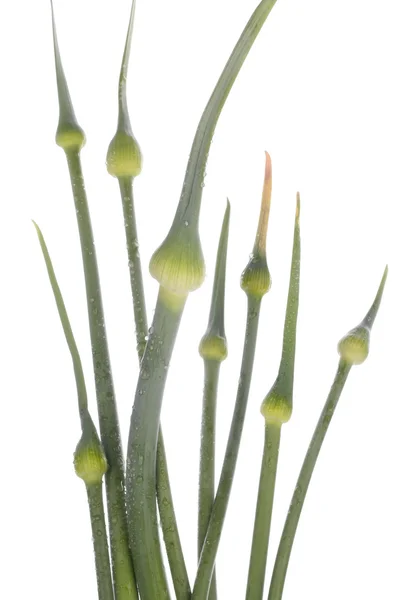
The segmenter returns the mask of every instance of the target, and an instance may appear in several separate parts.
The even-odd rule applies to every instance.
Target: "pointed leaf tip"
[[[388,271],[388,266],[386,265],[379,287],[374,300],[369,310],[361,323],[346,334],[339,342],[338,347],[338,351],[342,359],[350,365],[355,365],[362,364],[366,359],[369,353],[370,339],[371,330],[379,309],[385,287]]]
[[[86,140],[84,132],[77,121],[72,103],[66,78],[61,59],[58,42],[53,5],[52,0],[50,0],[52,21],[53,39],[54,52],[59,108],[59,119],[56,134],[56,143],[66,151],[75,151],[79,152],[84,145]]]
[[[271,201],[272,183],[272,165],[271,158],[268,152],[265,151],[265,164],[264,179],[260,212],[257,232],[253,252],[254,255],[258,255],[265,256],[266,252],[266,239],[268,227]]]
[[[229,235],[230,207],[229,199],[227,202],[220,234],[215,270],[209,319],[207,329],[200,343],[199,352],[204,360],[212,360],[221,361],[225,359],[227,355],[227,343],[225,333],[224,313],[226,268],[228,239]]]
[[[300,214],[300,194],[301,193],[297,192],[296,197],[296,214],[295,218],[297,223],[299,222]]]

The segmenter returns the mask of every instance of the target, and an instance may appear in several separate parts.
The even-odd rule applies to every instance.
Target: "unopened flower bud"
[[[273,387],[264,400],[260,410],[267,424],[274,424],[281,425],[289,421],[292,413],[292,401],[284,395],[278,393]]]
[[[84,480],[86,485],[91,485],[101,483],[103,476],[106,472],[108,467],[106,457],[101,443],[91,418],[87,417],[84,423],[82,435],[74,454],[74,465],[77,476]]]
[[[113,176],[118,178],[129,177],[135,177],[140,174],[142,167],[142,157],[139,145],[133,134],[129,134],[124,131],[118,130],[110,143],[107,154],[106,162],[108,172]]]
[[[177,295],[185,295],[201,286],[204,280],[205,274],[205,265],[197,229],[192,229],[183,223],[181,226],[173,226],[165,240],[152,256],[150,263],[150,273],[160,284],[163,287]]]
[[[86,141],[84,132],[80,126],[76,123],[60,123],[57,129],[56,136],[56,144],[61,147],[65,151],[74,151],[79,152],[84,145]]]
[[[202,338],[200,342],[199,349],[200,356],[205,360],[210,360],[217,361],[221,362],[226,359],[227,355],[227,343],[226,338],[211,332],[207,332]]]

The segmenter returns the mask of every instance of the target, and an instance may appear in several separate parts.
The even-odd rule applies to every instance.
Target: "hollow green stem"
[[[340,359],[336,375],[326,402],[318,422],[300,472],[291,502],[279,545],[274,567],[269,591],[268,600],[281,600],[289,561],[295,535],[305,498],[320,450],[341,394],[352,366]]]
[[[94,548],[97,579],[98,594],[99,600],[114,600],[114,596],[112,584],[107,533],[106,529],[102,489],[102,483],[86,485],[90,516],[93,542]]]
[[[135,0],[132,0],[130,17],[120,72],[118,88],[118,119],[117,132],[110,144],[107,155],[107,166],[110,173],[118,178],[123,208],[125,230],[136,332],[137,351],[140,363],[145,349],[148,329],[141,263],[133,197],[133,180],[141,171],[141,154],[139,146],[132,132],[127,101],[126,85],[135,11]],[[158,497],[160,516],[165,540],[168,548],[167,552],[173,580],[178,600],[190,597],[190,588],[177,525],[168,473],[166,456],[162,433],[160,427],[157,451],[157,464],[159,461],[163,468],[157,468],[157,489],[162,495],[162,503]]]
[[[107,340],[97,261],[90,216],[82,172],[79,152],[70,151],[66,153],[68,162],[78,224],[84,269],[94,371],[101,437],[109,468],[106,474],[106,482],[111,551],[116,600],[137,600],[137,595],[131,558],[129,550],[125,507],[123,457],[112,375]]]
[[[157,448],[156,489],[162,529],[177,600],[185,600],[190,598],[191,591],[180,539],[174,507],[171,487],[169,478],[165,448],[160,424]],[[132,189],[132,182],[127,177],[119,180],[123,203],[126,240],[129,262],[129,268],[136,328],[137,352],[141,362],[145,347],[148,328],[141,264],[136,228]]]
[[[93,362],[101,437],[109,468],[106,474],[106,486],[114,588],[116,600],[138,600],[129,546],[125,504],[123,459],[119,425],[109,355],[96,254],[90,217],[80,159],[80,151],[85,141],[84,133],[77,122],[60,56],[52,7],[52,14],[54,50],[59,104],[59,121],[56,136],[56,142],[65,152],[68,164],[77,217],[85,279]]]
[[[142,600],[165,600],[170,598],[162,560],[157,521],[156,496],[156,454],[162,399],[170,360],[186,299],[186,296],[177,296],[160,287],[153,323],[149,331],[149,337],[142,360],[131,419],[128,443],[127,464],[127,498],[128,526],[132,553],[139,590]]]
[[[143,281],[135,214],[133,195],[133,178],[128,177],[126,178],[119,178],[119,183],[121,194],[123,210],[127,250],[129,263],[129,269],[136,329],[136,335],[137,351],[140,359],[142,357],[146,343],[146,339],[148,330],[145,301]]]
[[[88,410],[86,386],[79,352],[75,340],[61,291],[58,284],[50,256],[42,233],[38,225],[33,221],[38,236],[54,296],[62,325],[73,363],[78,396],[79,410],[82,429],[82,436],[74,456],[75,469],[78,476],[85,480],[89,505],[92,529],[99,600],[114,600],[107,535],[106,531],[102,490],[102,479],[107,467],[107,462],[93,422]]]
[[[226,100],[240,70],[258,34],[277,0],[262,0],[252,14],[231,54],[204,110],[195,134],[185,175],[183,187],[175,219],[178,221],[186,219],[190,222],[197,221],[200,209],[205,168],[212,139],[218,119]]]
[[[269,424],[265,423],[265,438],[262,462],[254,527],[248,576],[246,596],[246,600],[262,600],[263,594],[268,550],[275,485],[279,450],[281,430],[281,424]]]
[[[200,342],[199,352],[204,361],[204,382],[201,435],[199,483],[198,514],[198,557],[200,557],[215,497],[215,428],[217,394],[220,365],[227,355],[227,342],[225,332],[224,314],[225,310],[225,290],[227,251],[230,215],[230,204],[228,200],[220,233],[214,278],[209,318],[206,331]],[[214,569],[208,599],[213,600],[217,599],[216,577]]]
[[[215,496],[215,431],[216,405],[219,375],[221,362],[214,360],[204,360],[204,386],[202,416],[199,485],[198,512],[198,557],[200,558],[207,531]],[[209,591],[208,600],[215,600],[217,595],[216,590],[216,577],[214,571]]]
[[[177,600],[186,600],[190,598],[191,591],[179,534],[168,471],[167,461],[161,426],[160,425],[157,449],[156,487],[158,504],[164,540]],[[132,182],[127,177],[119,180],[123,203],[126,240],[129,262],[129,268],[136,329],[137,350],[140,362],[144,353],[148,328],[141,264],[136,228],[132,189]]]
[[[216,496],[200,558],[192,596],[192,600],[207,600],[217,552],[229,500],[239,449],[247,405],[254,360],[261,302],[261,298],[248,296],[248,306],[245,339],[238,389],[233,417],[226,451]]]
[[[170,483],[163,436],[161,427],[160,425],[157,446],[156,473],[156,484],[157,498],[163,536],[169,563],[175,592],[176,600],[190,600],[191,594],[191,590],[180,539],[173,502]]]

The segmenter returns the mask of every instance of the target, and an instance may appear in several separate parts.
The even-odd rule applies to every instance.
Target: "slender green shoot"
[[[86,485],[87,494],[89,506],[92,534],[94,548],[98,591],[99,600],[114,600],[114,596],[112,584],[107,533],[105,519],[102,483],[95,483],[97,484]]]
[[[305,458],[292,499],[282,534],[275,562],[268,596],[268,600],[281,600],[289,561],[295,534],[307,490],[323,441],[350,370],[352,366],[341,360],[325,406],[322,412]]]
[[[338,348],[340,359],[336,375],[313,435],[302,466],[293,495],[279,545],[270,585],[268,600],[281,600],[288,566],[295,536],[302,509],[312,475],[325,437],[343,389],[352,366],[361,362],[361,356],[367,357],[369,346],[369,337],[360,344],[358,337],[354,343],[353,330],[339,342]],[[387,266],[386,268],[375,299],[363,322],[371,328],[377,314],[381,300],[387,276]],[[348,347],[361,348],[360,352],[349,352]]]
[[[74,455],[74,462],[76,474],[85,482],[87,492],[92,530],[99,600],[114,600],[111,573],[108,541],[105,523],[104,507],[102,493],[102,478],[107,469],[107,461],[94,424],[88,410],[86,386],[79,352],[75,340],[61,291],[58,284],[50,256],[42,233],[38,225],[33,221],[39,240],[64,333],[70,352],[73,364],[77,389],[79,412],[81,421],[82,435]]]
[[[146,342],[147,330],[147,321],[145,311],[144,290],[139,251],[139,246],[133,196],[133,179],[141,173],[142,157],[139,145],[132,132],[127,102],[126,86],[135,11],[135,0],[133,0],[120,72],[118,90],[118,120],[117,131],[110,143],[107,154],[106,164],[109,173],[118,179],[123,209],[127,251],[128,256],[136,330],[136,339],[139,358],[143,354]]]
[[[106,486],[115,600],[138,600],[128,540],[124,491],[124,467],[119,425],[107,340],[96,253],[80,158],[80,151],[86,138],[76,120],[60,56],[52,6],[52,16],[55,62],[60,113],[56,137],[57,144],[65,150],[71,181],[80,238],[85,280],[94,373],[100,425],[101,438],[109,467],[106,476]]]
[[[137,352],[140,363],[146,345],[148,329],[146,307],[133,196],[133,180],[141,171],[142,157],[138,143],[132,132],[127,101],[126,86],[135,10],[135,0],[133,0],[119,78],[118,99],[118,120],[117,131],[109,146],[106,160],[109,173],[118,179],[122,201],[128,259],[136,333]],[[191,591],[180,540],[173,502],[164,443],[160,427],[157,449],[157,470],[156,475],[159,511],[174,587],[178,600],[185,600],[190,597]]]
[[[282,355],[277,378],[272,388],[262,403],[261,411],[265,419],[265,438],[252,543],[247,585],[246,600],[262,600],[263,596],[274,496],[275,484],[278,460],[282,424],[289,420],[292,409],[297,322],[299,299],[300,265],[300,227],[299,223],[300,209],[300,199],[298,193],[297,197],[290,280],[285,320]]]
[[[247,295],[248,301],[245,338],[236,401],[225,455],[218,487],[201,553],[192,595],[192,600],[207,600],[220,539],[227,509],[240,446],[249,393],[254,361],[260,311],[262,299],[269,289],[271,281],[265,254],[265,242],[267,227],[260,222],[268,219],[271,196],[271,186],[272,174],[270,157],[266,153],[266,169],[258,228],[256,240],[250,260],[241,276],[241,286]],[[264,236],[258,235],[261,230]]]
[[[164,542],[166,550],[175,592],[176,600],[190,600],[191,596],[191,590],[179,534],[173,501],[170,482],[162,429],[160,424],[157,446],[156,469],[156,486],[157,500]]]
[[[156,454],[162,399],[169,365],[179,325],[186,300],[186,295],[179,296],[160,286],[153,323],[149,331],[149,337],[142,360],[132,414],[128,443],[127,466],[127,499],[128,525],[133,558],[140,596],[144,599],[168,600],[170,596],[168,588],[162,559],[157,520],[156,493]]]
[[[74,371],[77,389],[79,412],[82,424],[82,420],[88,409],[87,394],[83,370],[79,352],[75,340],[63,299],[56,277],[49,252],[42,233],[36,222],[32,221],[35,227],[45,262],[61,322],[72,360]]]
[[[208,526],[215,495],[215,446],[216,408],[219,374],[221,363],[227,357],[227,344],[224,321],[225,287],[226,266],[230,211],[230,205],[228,200],[222,226],[217,256],[209,320],[206,332],[202,338],[199,348],[200,354],[204,361],[204,386],[201,431],[198,513],[198,554],[200,559],[201,552]],[[214,572],[209,593],[208,600],[216,600],[217,596],[215,570]]]
[[[264,444],[260,476],[255,520],[251,550],[250,562],[246,593],[246,600],[259,598],[263,598],[265,576],[273,506],[275,486],[279,452],[281,432],[281,426],[277,423],[266,423],[264,429]]]
[[[164,336],[169,344],[174,343],[187,294],[200,286],[204,280],[205,268],[198,230],[198,224],[203,185],[205,167],[213,133],[222,108],[239,71],[251,47],[276,0],[262,0],[246,26],[228,61],[200,120],[193,143],[185,175],[181,196],[172,226],[165,240],[153,255],[150,264],[150,272],[160,285],[160,292],[150,336],[144,354],[132,414],[128,444],[127,477],[127,492],[128,526],[135,567],[138,577],[139,592],[142,596],[151,593],[159,600],[169,596],[162,564],[158,532],[156,526],[156,505],[152,498],[155,493],[156,450],[162,399],[167,368],[161,378],[159,372],[162,352],[155,357],[151,343],[155,336],[164,343]],[[149,374],[152,403],[145,404],[139,392],[143,389],[143,373]],[[251,321],[258,312],[258,303],[250,307]],[[172,347],[167,354],[167,365],[172,352]],[[163,328],[159,329],[161,317],[164,322]],[[136,436],[140,434],[140,442],[136,443]],[[168,325],[168,309],[171,319]],[[141,453],[146,448],[146,456]],[[148,567],[150,562],[154,569]]]
[[[244,62],[264,23],[277,0],[262,0],[252,14],[231,54],[204,110],[193,141],[185,175],[181,196],[175,217],[176,221],[187,220],[190,226],[191,221],[197,221],[200,209],[202,193],[202,187],[205,174],[205,169],[211,142],[219,116],[231,89]]]

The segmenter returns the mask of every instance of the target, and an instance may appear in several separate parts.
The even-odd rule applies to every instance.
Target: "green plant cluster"
[[[229,351],[224,322],[225,282],[231,207],[228,200],[221,229],[208,323],[198,349],[204,363],[204,380],[198,508],[198,567],[194,581],[189,581],[176,520],[160,419],[164,388],[175,342],[188,296],[203,283],[205,267],[198,228],[205,168],[212,137],[224,103],[248,53],[276,0],[262,0],[249,19],[221,75],[200,119],[191,150],[181,195],[171,227],[164,241],[154,253],[150,263],[150,273],[159,282],[159,292],[152,324],[148,326],[133,195],[134,180],[141,173],[142,153],[131,128],[126,92],[126,84],[135,8],[133,0],[119,80],[117,130],[110,143],[107,154],[107,170],[118,182],[122,202],[136,332],[139,373],[130,426],[126,463],[123,458],[94,240],[84,182],[80,154],[85,142],[85,135],[76,118],[60,56],[52,6],[55,62],[59,105],[59,120],[55,142],[64,150],[70,175],[81,244],[100,428],[99,434],[89,411],[83,368],[67,312],[42,233],[35,224],[75,372],[82,433],[74,454],[75,470],[86,486],[92,527],[99,600],[106,600],[208,600],[217,600],[216,559],[235,472],[251,383],[262,300],[272,285],[267,262],[266,244],[272,189],[272,160],[266,152],[264,182],[258,226],[250,259],[241,276],[240,284],[247,297],[246,327],[236,400],[223,464],[216,487],[215,458],[216,409],[220,368]],[[261,600],[265,592],[265,576],[282,424],[290,419],[292,412],[300,286],[300,197],[298,193],[295,204],[292,258],[280,363],[275,382],[261,404],[261,413],[265,422],[265,436],[245,600]],[[275,561],[268,593],[268,600],[281,600],[292,547],[303,504],[318,455],[338,401],[352,366],[362,363],[368,355],[371,329],[379,308],[387,276],[386,268],[374,301],[362,322],[340,340],[338,369],[303,463],[289,509]],[[169,589],[158,526],[159,513],[174,592]],[[108,533],[103,500],[103,477],[105,481],[108,523]]]

